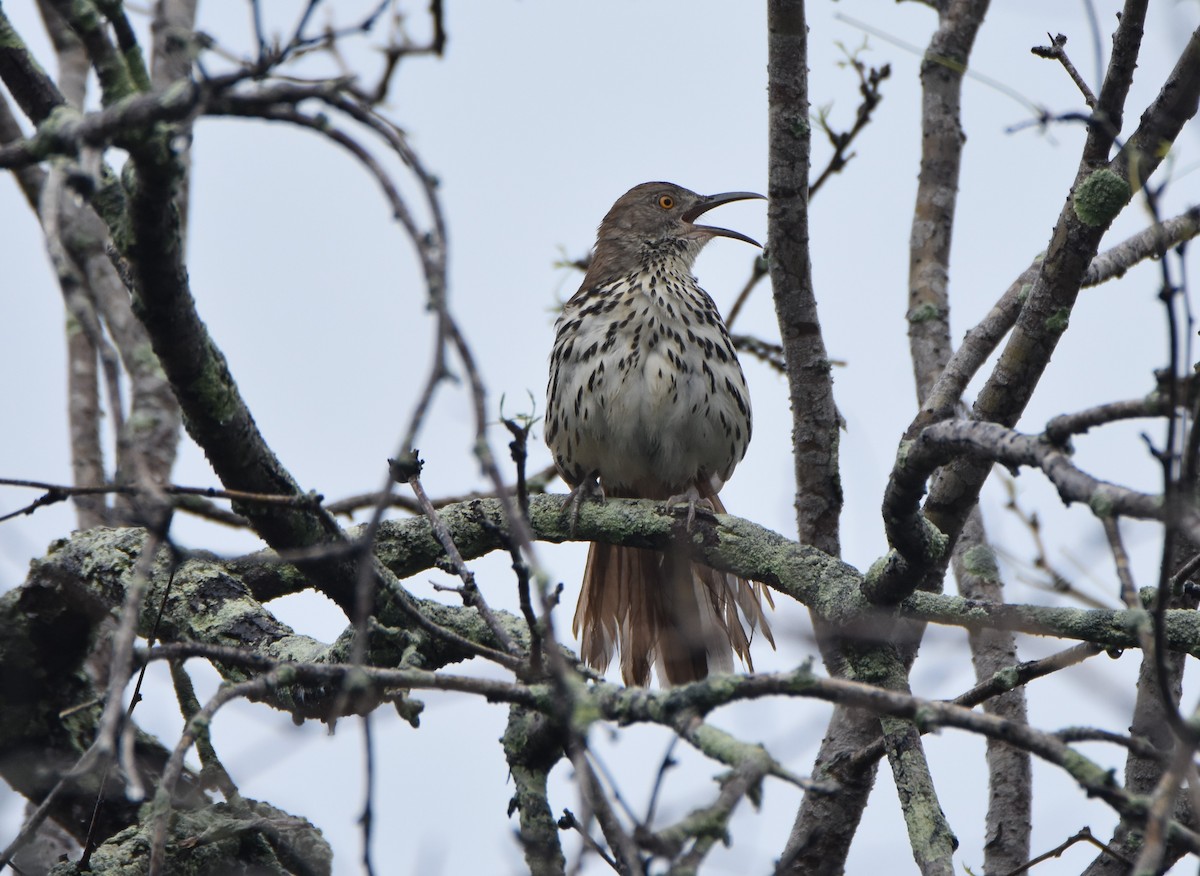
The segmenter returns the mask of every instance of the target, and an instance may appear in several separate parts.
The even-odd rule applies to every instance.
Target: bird
[[[673,183],[649,182],[635,186],[617,200],[599,225],[595,248],[579,290],[566,302],[556,323],[550,363],[544,436],[558,470],[572,491],[564,504],[575,514],[586,496],[658,499],[672,506],[688,502],[687,530],[692,529],[697,508],[725,513],[718,494],[746,452],[752,429],[749,391],[731,339],[715,303],[693,276],[693,265],[703,246],[716,236],[760,244],[737,231],[695,223],[698,217],[717,206],[764,196],[742,191],[703,196]],[[648,686],[652,665],[666,687],[733,671],[733,653],[753,672],[749,645],[756,628],[775,646],[762,603],[773,604],[766,587],[691,561],[686,537],[677,534],[664,551],[591,543],[573,625],[585,663],[603,674],[617,650],[625,684]]]

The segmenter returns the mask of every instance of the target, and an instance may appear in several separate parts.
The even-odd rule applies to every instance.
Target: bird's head
[[[701,215],[714,208],[730,202],[764,197],[753,192],[730,192],[712,195],[701,195],[675,184],[664,182],[647,182],[634,187],[617,200],[600,224],[593,266],[609,276],[635,270],[647,256],[660,255],[684,259],[689,267],[704,244],[714,237],[723,236],[761,246],[754,239],[733,230],[695,223]]]

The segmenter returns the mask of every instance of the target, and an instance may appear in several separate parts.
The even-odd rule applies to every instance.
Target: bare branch
[[[1008,872],[1005,876],[1017,876],[1028,871],[1036,865],[1052,858],[1058,858],[1073,845],[1080,842],[1087,842],[1097,847],[1127,868],[1133,866],[1133,862],[1125,858],[1114,849],[1094,837],[1091,833],[1089,828],[1085,827],[1055,848],[1032,859],[1023,865]]]
[[[465,605],[478,611],[501,646],[510,654],[520,656],[522,652],[516,645],[492,612],[475,581],[474,573],[468,568],[454,541],[453,537],[433,506],[425,492],[419,477],[421,463],[413,453],[413,462],[408,467],[405,475],[395,461],[391,461],[394,477],[399,481],[402,477],[408,483],[446,556],[453,571],[463,582],[463,586],[457,590]]]

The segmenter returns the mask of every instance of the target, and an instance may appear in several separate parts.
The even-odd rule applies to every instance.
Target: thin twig
[[[1058,60],[1067,72],[1080,91],[1088,107],[1094,111],[1098,105],[1097,98],[1073,64],[1065,51],[1067,37],[1062,34],[1053,36],[1047,34],[1050,40],[1050,46],[1037,46],[1030,49],[1032,53],[1045,59]]]
[[[1094,427],[1135,418],[1163,417],[1167,415],[1168,400],[1162,392],[1155,392],[1145,398],[1106,403],[1073,413],[1057,415],[1047,422],[1044,433],[1049,441],[1064,447],[1070,437],[1085,433]]]
[[[416,514],[422,513],[419,503],[415,499],[402,495],[374,492],[351,496],[326,504],[326,510],[335,515],[351,515],[357,511],[373,506],[381,501],[386,501],[387,507],[398,508]],[[430,502],[436,509],[477,499],[499,498],[496,490],[488,489],[447,496],[431,497]],[[545,493],[549,485],[558,475],[557,467],[551,464],[531,475],[526,475],[526,488],[528,494],[538,494]]]
[[[1159,749],[1142,737],[1130,736],[1090,727],[1068,727],[1057,731],[1053,734],[1066,743],[1081,742],[1106,742],[1123,747],[1138,757],[1163,762],[1169,754]]]
[[[836,131],[830,126],[826,114],[821,113],[817,121],[820,128],[827,136],[833,151],[826,165],[809,187],[809,201],[813,198],[831,176],[842,171],[855,154],[848,150],[855,140],[871,121],[872,114],[882,99],[881,83],[890,76],[890,65],[886,64],[879,68],[867,67],[854,54],[847,52],[847,63],[856,72],[859,82],[859,92],[862,98],[856,110],[855,121],[848,131]],[[753,290],[768,273],[768,253],[764,253],[753,260],[750,275],[730,309],[725,321],[727,328],[731,328]],[[774,360],[764,357],[769,363],[774,364]]]
[[[596,818],[612,851],[616,870],[624,876],[642,876],[643,870],[636,845],[632,837],[624,828],[612,809],[587,756],[587,751],[580,737],[573,734],[574,740],[568,743],[568,754],[576,772],[576,778],[583,803]]]
[[[463,583],[457,590],[464,604],[477,610],[498,642],[509,654],[520,655],[522,651],[497,619],[477,585],[474,574],[465,563],[451,533],[429,500],[420,481],[420,468],[422,464],[413,451],[412,462],[403,472],[407,474],[406,480],[430,524],[435,538],[442,547],[453,571]],[[394,472],[400,471],[396,460],[390,460]]]
[[[532,604],[530,586],[531,571],[517,544],[505,536],[505,540],[512,560],[512,567],[517,577],[519,603],[530,634],[530,664],[535,677],[543,672],[543,646],[540,625]],[[523,519],[528,523],[529,515],[529,499],[525,468],[527,459],[527,442],[534,420],[528,416],[522,424],[506,417],[502,422],[514,438],[509,445],[511,454],[516,470],[516,493],[518,506]]]
[[[210,723],[216,712],[227,703],[238,698],[250,698],[264,694],[278,684],[277,672],[271,672],[257,678],[237,684],[222,686],[203,708],[188,722],[163,770],[159,787],[154,801],[155,811],[150,827],[150,857],[148,869],[149,876],[162,876],[165,864],[168,827],[175,787],[182,773],[184,758],[202,727]]]
[[[660,762],[651,791],[645,816],[642,823],[648,827],[653,824],[658,800],[668,770],[678,764],[672,756],[679,740],[678,736],[672,736],[665,752]]]
[[[240,797],[236,784],[217,756],[208,728],[202,728],[196,738],[196,748],[201,762],[202,780],[205,785],[215,786],[228,801],[235,803]],[[172,681],[183,719],[186,723],[202,708],[195,694],[194,687],[182,660],[168,660]],[[152,650],[139,653],[139,659],[147,666]]]
[[[374,869],[372,859],[373,804],[375,779],[375,764],[371,725],[371,714],[364,714],[360,720],[363,732],[364,764],[364,796],[363,809],[359,819],[362,830],[362,863],[367,876],[374,876]]]
[[[1080,842],[1090,843],[1115,859],[1130,867],[1133,863],[1123,856],[1112,847],[1095,838],[1088,827],[1085,827],[1057,847],[1032,859],[1024,865],[1008,872],[1005,876],[1019,876],[1038,864],[1050,859],[1059,857],[1072,846]]]
[[[615,871],[620,872],[620,868],[615,860],[609,855],[607,850],[591,835],[570,809],[563,809],[563,815],[557,823],[560,830],[572,829],[578,832],[584,841],[585,847],[595,853]]]
[[[1124,547],[1119,528],[1119,519],[1114,516],[1105,516],[1101,521],[1113,556],[1115,568],[1120,585],[1120,597],[1123,603],[1131,609],[1141,608],[1141,603],[1136,585],[1133,579],[1131,567],[1128,555]]]
[[[1036,661],[1027,661],[997,673],[947,702],[968,708],[973,708],[1001,694],[1035,680],[1078,664],[1105,651],[1102,647],[1089,642],[1084,642]],[[868,764],[885,756],[884,740],[881,735],[876,741],[858,750],[846,762],[844,770],[847,774],[856,774]]]
[[[1176,599],[1171,587],[1172,568],[1177,561],[1176,550],[1185,535],[1184,518],[1195,486],[1196,472],[1193,468],[1200,439],[1182,406],[1180,390],[1192,363],[1184,361],[1184,343],[1191,343],[1181,338],[1177,307],[1181,297],[1187,309],[1185,290],[1173,282],[1161,221],[1156,189],[1148,184],[1141,187],[1142,198],[1153,220],[1159,247],[1158,258],[1160,277],[1159,299],[1163,306],[1167,332],[1168,361],[1165,370],[1169,378],[1166,382],[1167,408],[1164,446],[1161,451],[1150,448],[1161,467],[1163,483],[1164,532],[1158,579],[1158,590],[1152,607],[1153,635],[1154,676],[1163,712],[1180,745],[1192,752],[1200,742],[1200,733],[1180,715],[1174,673],[1169,666],[1165,638],[1165,613]],[[1185,310],[1190,335],[1190,312]]]
[[[45,494],[29,505],[0,517],[0,523],[21,515],[29,514],[36,509],[60,502],[72,497],[108,494],[116,494],[135,497],[144,497],[153,492],[160,492],[168,496],[219,498],[240,502],[250,502],[262,505],[310,509],[320,507],[323,497],[315,493],[296,495],[278,495],[205,487],[190,487],[174,485],[154,485],[150,487],[137,484],[114,484],[79,486],[71,486],[27,479],[0,478],[0,486],[5,486],[45,490]]]

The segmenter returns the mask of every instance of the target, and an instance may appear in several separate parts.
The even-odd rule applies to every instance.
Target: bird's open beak
[[[766,199],[763,195],[751,192],[728,192],[705,197],[696,205],[682,214],[682,220],[692,224],[697,217],[714,208],[732,202],[749,199]],[[713,226],[693,224],[694,229],[711,236],[722,236],[740,240],[761,248],[761,244],[748,236],[732,230]]]

